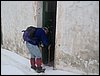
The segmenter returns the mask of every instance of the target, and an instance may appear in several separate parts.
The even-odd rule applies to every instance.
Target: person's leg
[[[33,45],[28,43],[26,44],[27,46],[30,50],[29,50],[32,55],[35,56],[36,60],[35,62],[37,66],[36,67],[36,71],[39,73],[44,71],[46,69],[42,69],[42,65],[41,67],[42,63],[42,55],[40,50],[37,45]]]
[[[26,45],[29,50],[30,54],[31,52],[31,57],[34,58],[35,56],[36,60],[40,58],[41,60],[42,56],[41,52],[37,45],[33,45],[27,42]]]
[[[42,55],[40,50],[38,46],[34,46],[35,49],[33,49],[37,51],[35,51],[36,61],[37,69],[36,70],[38,73],[43,72],[46,70],[42,68]]]
[[[35,56],[33,52],[32,51],[34,50],[33,46],[29,43],[27,41],[26,45],[31,55],[31,56],[30,60],[31,68],[36,69],[35,62]]]
[[[34,54],[36,57],[36,61],[37,67],[41,67],[42,63],[42,55],[40,50],[38,46],[34,46],[34,51],[35,49]]]

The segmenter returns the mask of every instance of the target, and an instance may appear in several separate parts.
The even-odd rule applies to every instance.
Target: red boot
[[[35,62],[35,58],[31,58],[30,60],[31,68],[35,70],[36,70]]]
[[[41,58],[37,58],[36,61],[37,67],[36,71],[39,73],[46,71],[44,70],[46,69],[43,69],[41,65],[42,65],[42,59]]]
[[[42,59],[41,58],[37,58],[36,61],[37,67],[41,67],[42,63]]]

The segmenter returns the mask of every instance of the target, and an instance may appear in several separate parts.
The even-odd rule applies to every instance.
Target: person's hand
[[[50,50],[51,44],[48,46],[48,50]]]
[[[44,47],[44,45],[42,44],[39,46]]]

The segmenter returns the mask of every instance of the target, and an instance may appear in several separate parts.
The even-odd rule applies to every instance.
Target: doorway
[[[43,26],[43,27],[47,27],[49,30],[49,32],[47,36],[48,38],[49,44],[51,44],[51,46],[49,50],[47,49],[43,49],[42,53],[43,63],[47,63],[48,62],[50,66],[54,66],[54,60],[55,46],[55,38],[56,24],[56,13],[57,5],[57,1],[43,1],[43,18],[42,16],[43,20],[42,18],[43,22],[42,20]]]

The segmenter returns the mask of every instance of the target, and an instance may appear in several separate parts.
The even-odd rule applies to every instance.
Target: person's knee
[[[41,53],[40,55],[37,55],[37,58],[42,58],[42,57]]]

